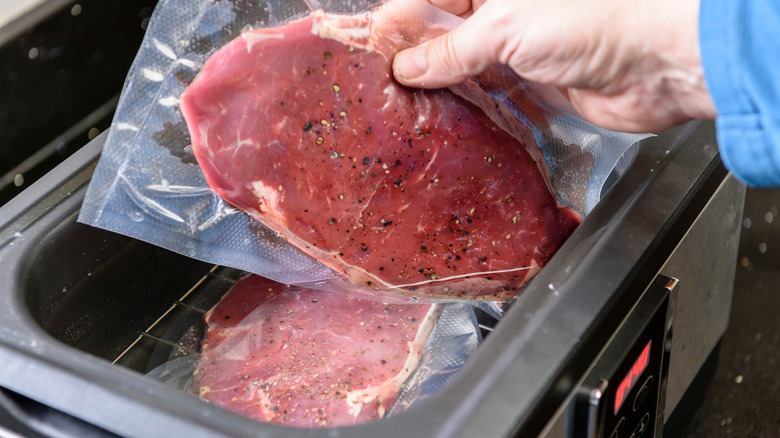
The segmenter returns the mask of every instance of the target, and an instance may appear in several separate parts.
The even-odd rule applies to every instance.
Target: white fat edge
[[[533,260],[531,266],[511,269],[472,273],[409,284],[393,284],[379,278],[362,268],[347,263],[338,255],[338,251],[326,251],[314,246],[297,236],[289,232],[289,230],[275,222],[267,214],[254,209],[248,209],[247,212],[253,217],[277,233],[295,247],[337,272],[344,275],[355,284],[364,285],[370,282],[375,284],[377,289],[405,296],[417,296],[404,288],[419,286],[426,286],[445,281],[461,278],[467,278],[477,276],[482,276],[497,273],[528,271],[534,274],[540,270],[537,263]],[[451,294],[432,294],[424,292],[427,298],[453,299]],[[478,277],[476,280],[481,281]]]
[[[385,103],[379,111],[383,112],[386,110],[394,103],[398,100],[399,88],[392,82],[387,85],[383,91],[383,93],[386,97]]]
[[[327,18],[322,17],[313,21],[311,30],[312,34],[323,38],[332,39],[344,43],[348,43],[353,46],[363,48],[369,50],[373,50],[373,45],[370,39],[371,35],[370,12],[350,16],[331,16]],[[357,24],[366,23],[363,25],[338,27],[338,24],[345,21]]]
[[[535,260],[531,260],[530,266],[516,268],[479,272],[475,272],[406,284],[393,284],[376,277],[364,269],[344,263],[342,265],[338,265],[331,263],[326,259],[320,259],[317,254],[324,254],[329,255],[331,259],[342,261],[335,253],[327,253],[323,251],[309,251],[304,248],[304,251],[316,257],[325,264],[345,274],[353,283],[360,284],[365,284],[370,281],[377,284],[381,290],[385,290],[391,293],[399,294],[407,296],[420,296],[420,293],[415,294],[406,289],[417,287],[433,286],[435,284],[459,279],[463,279],[476,284],[484,282],[484,277],[493,274],[497,274],[526,271],[526,276],[523,278],[531,278],[539,272],[541,268]],[[438,294],[431,291],[418,291],[428,299],[442,299],[451,300],[454,296],[450,293],[446,293]],[[483,297],[480,299],[491,299],[488,297]]]
[[[344,263],[338,255],[338,251],[325,251],[313,246],[301,238],[291,233],[287,227],[283,216],[277,215],[269,215],[266,211],[250,208],[246,210],[251,216],[259,221],[275,232],[297,248],[329,267],[340,273],[345,273],[344,268]],[[264,184],[261,182],[256,180],[256,183]],[[335,260],[341,263],[334,262]]]
[[[428,312],[421,323],[413,340],[410,345],[410,351],[399,373],[379,386],[362,390],[348,392],[346,396],[346,402],[349,407],[349,413],[356,418],[362,409],[363,405],[377,399],[381,401],[383,395],[392,390],[398,392],[404,383],[416,368],[425,346],[443,310],[443,304],[432,304]],[[387,407],[380,405],[378,409],[379,416],[383,417]]]
[[[532,259],[530,263],[529,270],[529,274],[525,277],[527,278],[535,276],[542,268],[535,259]],[[534,252],[540,256],[542,255],[540,253],[537,247]]]
[[[481,282],[483,277],[491,275],[524,271],[535,273],[541,269],[536,261],[532,259],[530,266],[515,268],[477,272],[456,275],[439,278],[432,280],[426,280],[414,283],[391,286],[391,289],[399,289],[424,286],[430,285],[441,282],[446,282],[459,279],[467,279],[473,282]]]
[[[444,305],[440,303],[434,303],[424,318],[412,343],[410,354],[407,359],[403,369],[409,369],[409,373],[401,380],[402,384],[416,367],[425,346],[436,324],[444,309]],[[417,356],[412,361],[413,356]]]
[[[284,39],[284,34],[276,32],[254,31],[248,31],[240,34],[247,43],[247,52],[250,53],[256,43],[271,39]]]
[[[259,180],[251,183],[252,191],[258,199],[262,201],[259,208],[260,212],[263,216],[272,220],[278,227],[285,228],[286,226],[286,222],[284,216],[280,210],[281,192],[280,187],[272,187]]]
[[[430,116],[431,112],[432,103],[427,94],[422,93],[418,93],[415,97],[415,105],[418,109],[418,113],[416,123],[416,127],[422,127],[428,120]]]
[[[280,235],[294,246],[323,264],[329,267],[338,273],[343,274],[354,283],[360,285],[364,285],[370,283],[374,283],[378,285],[380,289],[394,290],[398,287],[375,276],[364,269],[350,264],[344,261],[342,257],[338,255],[339,251],[326,251],[312,245],[301,238],[290,233],[283,227],[269,220],[268,215],[255,210],[250,212],[251,215]]]
[[[532,259],[529,264],[530,265],[525,268],[526,274],[522,280],[522,284],[524,285],[538,274],[542,269],[542,268],[535,259]],[[535,251],[538,253],[538,247]]]
[[[394,286],[388,283],[383,280],[376,277],[370,273],[366,270],[355,266],[347,265],[347,269],[345,270],[345,274],[355,283],[361,284],[365,284],[369,282],[374,282],[378,283],[388,289]]]
[[[272,212],[262,208],[258,209],[248,208],[247,212],[253,217],[274,231],[294,246],[337,272],[345,275],[355,283],[362,284],[373,282],[387,289],[393,289],[397,287],[378,278],[364,269],[348,264],[338,255],[338,251],[326,251],[312,245],[300,237],[290,232],[286,225],[285,217],[275,208]],[[256,181],[251,183],[255,195],[268,193],[278,205],[280,193],[277,188],[271,187],[261,181]]]

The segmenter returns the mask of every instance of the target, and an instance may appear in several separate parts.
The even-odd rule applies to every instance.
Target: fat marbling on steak
[[[320,427],[358,424],[382,417],[397,397],[402,384],[416,366],[426,342],[441,312],[441,304],[390,304],[344,296],[338,292],[307,289],[283,285],[254,275],[239,281],[206,317],[208,329],[195,375],[193,389],[201,397],[228,410],[262,421],[302,427]]]
[[[211,187],[228,202],[244,210],[307,253],[343,273],[359,285],[424,297],[504,299],[515,294],[552,256],[582,220],[576,212],[559,206],[548,184],[544,163],[529,131],[517,123],[507,133],[475,106],[448,90],[424,90],[404,88],[391,75],[391,61],[398,45],[390,30],[382,31],[370,15],[350,16],[331,15],[320,12],[276,28],[249,30],[213,55],[181,98],[181,108],[191,134],[193,149]]]

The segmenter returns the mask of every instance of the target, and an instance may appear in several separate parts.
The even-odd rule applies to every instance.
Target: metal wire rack
[[[165,363],[178,358],[200,354],[200,344],[205,334],[204,315],[228,292],[235,282],[249,274],[240,270],[214,265],[200,279],[180,296],[176,301],[147,328],[141,332],[135,340],[114,359],[113,363],[144,373],[148,372]]]
[[[139,333],[136,339],[114,359],[113,363],[147,374],[151,372],[157,376],[155,372],[161,365],[168,364],[178,359],[191,358],[187,366],[193,367],[200,352],[200,345],[205,336],[206,328],[204,315],[219,302],[237,281],[250,274],[237,269],[214,265],[175,301],[147,328]],[[476,313],[483,338],[490,334],[497,321],[486,313],[475,308]]]

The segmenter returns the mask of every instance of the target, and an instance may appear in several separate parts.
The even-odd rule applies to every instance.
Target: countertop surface
[[[748,189],[746,198],[730,323],[722,342],[717,370],[705,394],[705,399],[691,419],[687,429],[682,436],[692,438],[745,437],[780,437],[780,213],[780,189]]]

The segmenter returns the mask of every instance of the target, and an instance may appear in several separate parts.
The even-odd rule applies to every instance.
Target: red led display
[[[650,355],[651,340],[646,345],[626,375],[622,380],[615,393],[614,414],[616,414],[626,399],[641,375],[648,366]]]

